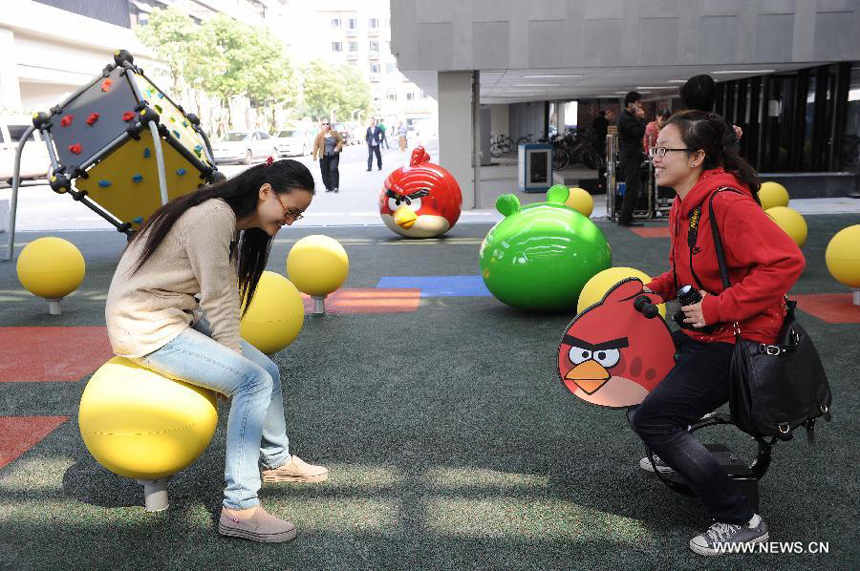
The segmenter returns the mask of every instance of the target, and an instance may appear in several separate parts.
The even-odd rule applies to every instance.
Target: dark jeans
[[[383,135],[383,136],[380,141],[380,147],[382,147],[384,145],[386,149],[390,149],[387,137]]]
[[[642,159],[635,159],[633,160],[622,160],[621,167],[623,174],[626,188],[619,214],[617,219],[620,224],[628,224],[632,219],[633,211],[642,187]]]
[[[339,152],[332,155],[324,156],[320,158],[320,167],[322,178],[324,185],[327,190],[332,190],[339,187]]]
[[[728,477],[715,458],[688,430],[688,426],[728,401],[728,374],[733,348],[731,343],[706,343],[695,341],[679,331],[673,335],[680,351],[680,358],[677,364],[636,409],[628,414],[632,427],[650,449],[678,473],[703,502],[712,517],[717,521],[734,524],[746,523],[753,515],[752,507],[740,490],[738,484]]]
[[[368,145],[368,150],[367,169],[371,171],[373,159],[374,154],[375,154],[377,161],[378,168],[381,169],[382,167],[382,161],[380,149],[380,145]]]

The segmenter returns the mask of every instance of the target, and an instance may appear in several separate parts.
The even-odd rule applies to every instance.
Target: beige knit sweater
[[[221,199],[211,199],[186,211],[176,222],[153,254],[137,272],[130,275],[145,242],[142,235],[124,253],[118,265],[108,293],[105,312],[108,334],[114,353],[127,357],[140,357],[159,349],[189,327],[201,309],[210,324],[213,339],[240,354],[240,303],[236,262],[229,257],[230,244],[237,236],[235,215],[229,205]],[[200,294],[200,303],[195,298],[195,294]]]

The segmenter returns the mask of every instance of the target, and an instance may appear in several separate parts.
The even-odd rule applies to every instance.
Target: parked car
[[[254,130],[252,131],[231,131],[226,133],[219,142],[213,145],[213,152],[216,163],[239,162],[250,164],[255,160],[272,156],[277,156],[278,152],[270,135],[262,131]]]
[[[276,133],[272,140],[278,153],[278,157],[293,156],[303,156],[308,154],[312,151],[315,137],[318,131],[311,129],[297,128],[282,130]]]
[[[0,117],[0,185],[11,185],[14,172],[14,161],[19,143],[24,133],[31,124],[30,118],[23,116],[13,116],[9,117]],[[46,179],[51,167],[46,145],[38,131],[34,131],[25,145],[21,157],[20,175],[22,179]]]

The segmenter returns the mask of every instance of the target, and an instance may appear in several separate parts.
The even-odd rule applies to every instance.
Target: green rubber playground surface
[[[79,246],[87,262],[87,276],[79,289],[63,301],[63,315],[48,316],[46,303],[20,288],[13,263],[0,262],[0,569],[589,569],[855,569],[860,567],[857,527],[860,510],[860,434],[857,368],[860,361],[860,323],[829,323],[801,309],[799,317],[814,339],[825,364],[833,393],[833,422],[817,425],[817,445],[808,447],[804,433],[774,448],[772,466],[760,484],[761,508],[773,541],[807,549],[821,542],[830,553],[763,553],[704,559],[688,550],[687,541],[708,527],[707,515],[697,500],[677,495],[637,467],[644,449],[621,412],[588,405],[570,394],[556,377],[557,343],[571,315],[528,315],[481,295],[422,296],[415,311],[349,312],[307,318],[297,342],[273,356],[283,373],[287,424],[293,453],[331,469],[330,481],[320,484],[265,484],[260,496],[267,511],[295,522],[300,535],[291,543],[266,545],[219,537],[217,527],[223,482],[224,436],[228,404],[220,403],[218,432],[201,458],[169,481],[170,509],[154,514],[144,512],[142,486],[99,467],[84,447],[77,426],[77,405],[90,374],[108,357],[99,338],[108,284],[124,245],[123,236],[108,232],[55,233]],[[344,289],[376,288],[382,277],[478,276],[478,248],[490,225],[460,224],[444,240],[404,241],[382,227],[286,228],[272,249],[269,269],[283,274],[289,246],[304,235],[323,233],[341,241],[350,256],[351,272]],[[808,216],[807,267],[793,294],[849,293],[828,274],[823,257],[827,242],[839,229],[858,222],[857,215]],[[613,264],[657,273],[667,268],[668,238],[645,238],[606,222],[597,222],[613,247]],[[698,433],[704,442],[724,442],[740,454],[753,457],[753,441],[724,426]],[[75,333],[71,341],[46,341],[49,327]],[[45,234],[18,234],[19,246]]]

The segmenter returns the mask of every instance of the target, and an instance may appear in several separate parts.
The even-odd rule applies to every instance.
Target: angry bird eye
[[[407,205],[409,205],[412,209],[416,211],[420,209],[421,207],[422,202],[421,198],[407,198],[406,201]]]
[[[577,365],[588,360],[592,359],[592,351],[578,347],[572,346],[569,351],[569,357],[572,364]]]
[[[594,352],[594,359],[605,368],[609,368],[617,364],[620,358],[620,353],[618,349],[603,349]]]
[[[399,208],[401,204],[401,200],[390,197],[388,199],[388,206],[391,211],[395,211]]]

